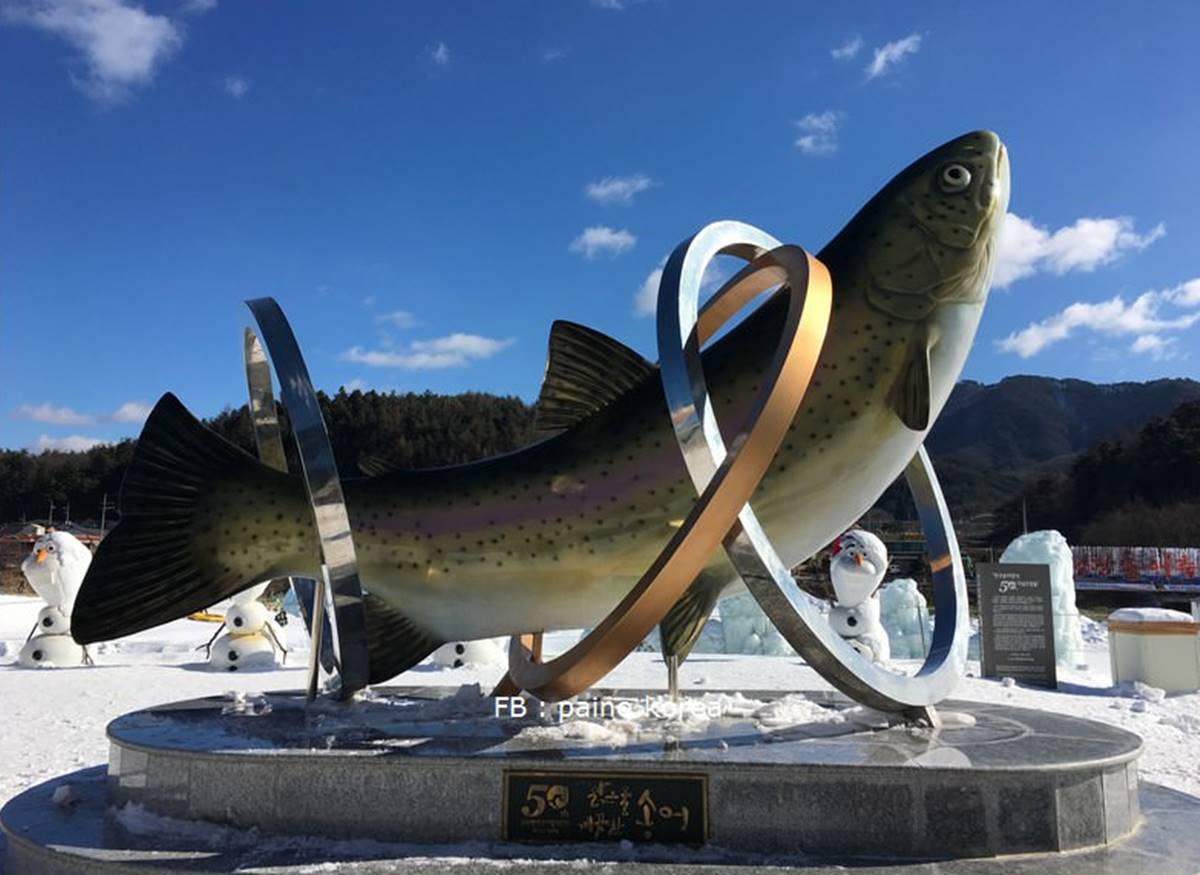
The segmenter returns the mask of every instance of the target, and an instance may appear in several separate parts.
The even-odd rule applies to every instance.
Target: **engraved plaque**
[[[584,842],[614,842],[625,840],[636,842],[703,844],[708,836],[708,787],[705,775],[621,772],[541,772],[511,771],[505,773],[503,811],[504,835],[507,841]]]
[[[1057,688],[1057,679],[1053,608],[1049,565],[1012,563],[998,564],[977,564],[981,629],[981,665],[983,677],[1010,677],[1023,682]]]

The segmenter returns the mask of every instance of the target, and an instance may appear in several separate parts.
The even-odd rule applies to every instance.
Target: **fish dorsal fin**
[[[565,429],[611,403],[653,373],[654,366],[635,352],[614,339],[580,324],[559,320],[552,324],[546,370],[537,404],[536,425],[539,430],[548,432]]]
[[[930,346],[928,336],[923,333],[910,343],[899,377],[893,391],[893,408],[905,426],[914,431],[924,431],[930,426],[931,410],[931,395]]]
[[[376,455],[368,455],[359,459],[358,463],[358,467],[361,473],[369,477],[381,476],[395,471],[400,470],[400,466],[395,463]]]

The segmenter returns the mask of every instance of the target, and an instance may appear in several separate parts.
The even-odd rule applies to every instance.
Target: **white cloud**
[[[108,421],[124,423],[140,423],[145,421],[152,411],[152,407],[144,402],[136,401],[130,401],[123,404],[107,417]]]
[[[431,64],[438,68],[447,68],[451,62],[451,54],[447,44],[443,41],[439,41],[427,47],[426,52],[427,57]]]
[[[844,114],[833,110],[826,110],[819,113],[810,113],[795,122],[800,134],[794,145],[805,154],[816,156],[832,154],[837,151],[838,145],[837,132]]]
[[[922,43],[922,38],[920,34],[914,33],[902,39],[890,42],[873,50],[873,58],[871,62],[865,69],[868,80],[874,79],[885,74],[906,57],[918,52]]]
[[[604,226],[591,226],[580,233],[569,245],[569,252],[580,254],[591,261],[601,254],[616,256],[633,248],[636,242],[636,237],[626,229],[617,230]]]
[[[181,6],[180,11],[186,14],[191,14],[196,15],[208,12],[215,8],[218,4],[218,0],[185,0]]]
[[[591,0],[593,6],[597,8],[613,11],[622,11],[626,8],[626,4],[625,0]]]
[[[64,437],[52,437],[43,433],[36,440],[31,447],[34,452],[39,453],[49,451],[84,452],[96,446],[108,443],[109,442],[99,438],[80,435],[72,435]]]
[[[135,87],[147,85],[152,79],[157,69],[182,43],[182,33],[167,16],[150,14],[138,6],[128,5],[122,0],[19,0],[4,6],[0,13],[9,22],[31,26],[64,39],[79,52],[86,66],[86,72],[81,78],[71,77],[85,94],[100,103],[115,103],[129,97]]]
[[[15,412],[16,417],[51,425],[73,425],[94,424],[98,422],[139,423],[147,418],[151,410],[150,406],[140,401],[130,401],[123,404],[110,414],[96,415],[80,413],[68,407],[56,407],[48,403],[34,405],[26,404],[20,405]]]
[[[398,328],[405,329],[411,328],[420,324],[413,314],[404,310],[395,310],[385,313],[376,314],[374,318],[376,322],[390,324]]]
[[[1170,289],[1168,293],[1170,302],[1180,307],[1200,307],[1200,278],[1195,278]]]
[[[1149,354],[1154,360],[1159,361],[1174,358],[1176,353],[1176,340],[1172,338],[1165,338],[1158,335],[1139,335],[1130,346],[1130,352],[1137,354]]]
[[[656,314],[658,292],[665,263],[665,259],[653,270],[647,276],[635,294],[634,305],[635,314],[639,316],[650,316]]]
[[[1160,223],[1145,234],[1135,233],[1133,219],[1124,216],[1111,218],[1080,218],[1072,224],[1053,231],[1037,226],[1031,220],[1009,213],[1005,217],[997,247],[994,285],[1003,288],[1022,278],[1044,271],[1060,275],[1073,271],[1090,272],[1115,260],[1123,254],[1142,250],[1165,235],[1165,225]]]
[[[37,405],[23,404],[18,407],[15,413],[16,417],[46,424],[59,425],[73,425],[88,424],[94,421],[94,417],[82,414],[68,407],[55,407],[48,403],[43,403]]]
[[[228,76],[224,81],[223,86],[225,91],[234,98],[239,99],[243,97],[250,89],[250,83],[246,78],[239,76]]]
[[[831,55],[835,60],[844,61],[851,60],[860,52],[864,45],[864,42],[861,36],[855,36],[842,45],[831,50]]]
[[[515,342],[514,338],[499,339],[464,333],[455,333],[444,337],[423,341],[413,341],[403,349],[369,350],[359,346],[352,347],[341,354],[341,360],[377,367],[391,367],[409,370],[425,370],[464,366],[473,360],[487,359],[507,348]]]
[[[607,177],[597,182],[591,182],[584,188],[587,197],[599,203],[609,204],[614,203],[631,203],[635,195],[652,187],[656,183],[643,173],[629,176],[619,177]]]
[[[569,54],[569,49],[564,47],[548,47],[543,49],[540,54],[541,60],[545,63],[549,63],[565,59]]]
[[[1110,336],[1136,336],[1131,352],[1163,354],[1167,347],[1167,339],[1156,337],[1166,332],[1183,331],[1200,321],[1200,312],[1164,315],[1161,311],[1165,304],[1181,309],[1200,307],[1200,277],[1167,290],[1144,292],[1128,304],[1118,295],[1109,300],[1095,303],[1075,302],[1050,318],[1033,323],[996,343],[1001,351],[1014,353],[1023,358],[1029,358],[1046,348],[1070,337],[1076,330],[1087,330]]]
[[[361,378],[355,378],[343,384],[343,388],[348,392],[361,391],[365,391],[369,388],[367,382]]]
[[[650,272],[639,287],[634,296],[634,314],[642,317],[655,315],[657,311],[658,291],[666,261],[664,257],[655,269]],[[708,263],[701,281],[701,292],[706,293],[714,291],[731,276],[717,260]]]

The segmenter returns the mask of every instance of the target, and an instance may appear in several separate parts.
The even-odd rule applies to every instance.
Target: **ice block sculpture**
[[[1000,563],[1046,564],[1050,567],[1056,661],[1061,667],[1074,667],[1083,661],[1083,642],[1078,611],[1075,600],[1074,567],[1071,549],[1064,536],[1056,530],[1042,530],[1021,535],[1012,541],[1000,556]]]
[[[926,654],[930,637],[929,615],[925,598],[919,591],[915,579],[899,578],[884,584],[880,591],[881,609],[881,622],[888,634],[892,659],[923,659]]]

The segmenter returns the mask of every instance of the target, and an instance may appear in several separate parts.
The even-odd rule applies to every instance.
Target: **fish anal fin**
[[[929,347],[927,337],[921,337],[911,343],[898,380],[893,391],[892,407],[906,427],[914,431],[925,431],[930,425],[932,392]]]
[[[392,607],[377,596],[368,593],[363,595],[366,616],[369,668],[368,684],[381,684],[417,664],[445,642],[422,629],[402,612]]]
[[[723,587],[702,576],[693,582],[672,608],[667,613],[659,625],[661,647],[664,657],[678,656],[681,661],[685,659],[697,641],[720,596]]]
[[[572,322],[559,320],[553,323],[550,334],[546,370],[536,407],[535,427],[544,432],[558,431],[571,426],[611,403],[654,372],[654,366],[637,353],[615,340],[593,329]]]

